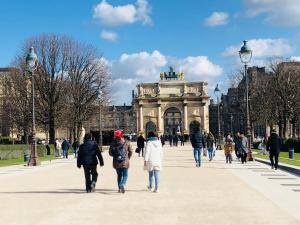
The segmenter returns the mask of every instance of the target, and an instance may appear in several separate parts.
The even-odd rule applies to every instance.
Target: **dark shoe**
[[[272,164],[271,169],[274,169],[274,166]]]
[[[121,187],[121,193],[125,194],[123,193],[125,193],[125,188],[123,187],[125,186]]]
[[[89,189],[85,191],[88,193],[91,193],[91,190]]]
[[[95,192],[95,190],[96,182],[94,180],[91,185],[91,192]]]
[[[275,167],[275,170],[277,170],[277,167]]]

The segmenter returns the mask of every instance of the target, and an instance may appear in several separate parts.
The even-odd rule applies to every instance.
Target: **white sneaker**
[[[155,188],[153,192],[156,193],[160,192],[159,191],[159,190]]]
[[[152,187],[148,186],[147,187],[148,191],[152,191]]]

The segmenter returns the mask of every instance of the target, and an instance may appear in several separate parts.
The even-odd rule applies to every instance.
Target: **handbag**
[[[138,153],[140,153],[140,149],[138,148],[136,148],[135,152]]]

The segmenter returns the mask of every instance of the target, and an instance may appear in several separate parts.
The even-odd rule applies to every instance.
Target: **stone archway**
[[[147,137],[149,132],[152,131],[152,132],[156,132],[157,128],[156,129],[156,124],[154,122],[150,121],[146,123],[146,137]]]
[[[171,107],[167,109],[164,114],[164,134],[169,135],[174,135],[182,132],[182,117],[181,113],[179,109],[175,107]]]
[[[200,130],[200,123],[197,121],[195,120],[191,122],[189,127],[190,133],[190,134],[194,133],[199,130]]]

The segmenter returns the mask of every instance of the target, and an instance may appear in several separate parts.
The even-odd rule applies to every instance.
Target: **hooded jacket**
[[[149,138],[147,141],[146,145],[145,152],[144,160],[148,162],[147,165],[146,169],[149,171],[156,170],[162,170],[162,160],[163,154],[161,141],[156,138]]]

